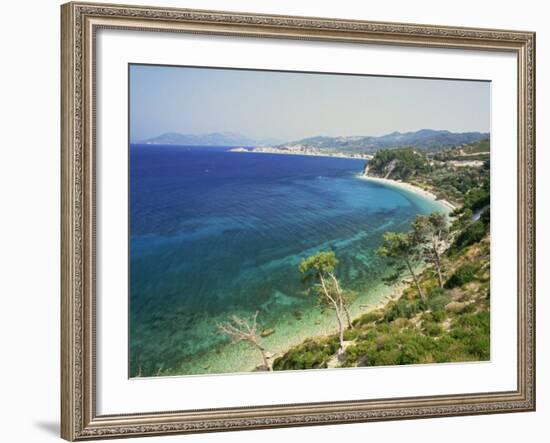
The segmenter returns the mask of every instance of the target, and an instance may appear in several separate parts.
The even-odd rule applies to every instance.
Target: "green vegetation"
[[[486,230],[485,225],[480,221],[476,221],[465,228],[457,237],[454,243],[451,248],[452,251],[457,251],[482,239],[485,234]]]
[[[464,205],[467,209],[478,199],[483,204],[488,204],[489,178],[489,157],[488,152],[489,140],[482,141],[439,152],[434,154],[418,152],[411,148],[406,148],[378,151],[367,165],[368,175],[406,181],[425,189],[435,194],[438,198],[448,200],[456,206]],[[481,166],[460,166],[461,162],[470,163],[476,159]],[[467,193],[471,193],[470,197],[471,203],[464,204]],[[488,191],[484,196],[478,194],[477,188]]]
[[[464,209],[469,209],[475,211],[483,208],[490,204],[490,191],[488,182],[485,182],[480,186],[473,188],[465,194],[464,199]]]
[[[378,151],[366,168],[366,174],[408,181],[460,206],[448,216],[442,213],[417,216],[408,232],[386,232],[376,254],[387,259],[393,273],[387,280],[389,285],[401,280],[405,287],[398,296],[384,306],[366,313],[352,321],[348,308],[354,296],[341,287],[336,275],[338,260],[333,251],[320,252],[301,261],[299,270],[320,306],[334,310],[338,332],[332,335],[310,338],[270,362],[263,352],[264,365],[273,370],[304,369],[476,361],[488,360],[490,355],[490,211],[489,160],[472,164],[471,159],[476,156],[488,157],[489,139],[428,155],[407,148]],[[242,338],[264,352],[256,332],[251,335]],[[236,332],[226,324],[224,333],[235,336]],[[457,167],[456,158],[469,160]]]
[[[449,254],[456,254],[468,246],[477,243],[489,233],[490,229],[490,206],[486,206],[477,210],[479,214],[477,221],[474,219],[472,210],[469,208],[462,208],[454,213],[459,217],[452,226],[456,233],[454,241],[449,250]]]
[[[326,252],[320,252],[312,256],[303,259],[299,265],[299,270],[302,275],[305,282],[314,282],[310,292],[314,294],[321,305],[334,309],[338,327],[339,349],[340,354],[344,351],[344,318],[346,319],[348,328],[352,327],[351,317],[348,309],[348,305],[351,301],[351,296],[341,289],[339,282],[334,273],[338,262],[334,252],[330,251]]]
[[[463,148],[463,152],[466,154],[470,154],[489,153],[490,151],[490,141],[489,139],[485,139],[477,142],[474,142],[468,145],[467,145]]]
[[[446,289],[450,289],[462,286],[473,281],[474,281],[477,268],[474,264],[470,263],[466,263],[457,269],[447,281],[445,284]]]
[[[409,181],[461,206],[452,213],[452,224],[444,214],[438,213],[417,217],[409,232],[386,232],[377,253],[388,259],[388,263],[396,268],[395,276],[400,279],[404,271],[410,275],[410,284],[402,292],[399,298],[354,320],[353,329],[343,332],[339,341],[337,336],[311,339],[292,349],[274,361],[274,369],[391,365],[488,360],[490,356],[489,312],[490,304],[489,262],[490,194],[488,161],[479,166],[453,166],[442,160],[431,159],[410,149],[380,150],[368,166],[368,174]],[[483,153],[488,146],[488,140],[474,145],[460,148],[460,155]],[[333,346],[339,346],[338,359],[334,358]],[[457,156],[458,152],[451,152],[446,158]],[[447,154],[443,150],[440,159]],[[421,273],[417,271],[427,265]]]
[[[416,152],[413,148],[402,148],[400,149],[385,149],[377,151],[373,159],[369,161],[368,165],[371,172],[376,175],[386,176],[390,175],[393,178],[404,180],[427,170],[428,166],[424,155]]]
[[[432,264],[437,273],[439,286],[443,288],[443,282],[441,256],[449,240],[449,231],[447,218],[444,213],[435,212],[427,216],[418,215],[414,222],[412,234],[414,241],[419,247],[422,258],[427,262]]]
[[[484,160],[489,158],[490,152],[490,139],[485,139],[479,141],[438,152],[433,154],[433,159],[440,161],[456,160],[460,161],[469,160]]]
[[[398,260],[403,262],[414,281],[419,295],[421,299],[424,299],[424,294],[414,269],[418,262],[420,255],[419,244],[413,233],[406,233],[386,232],[383,238],[384,240],[382,245],[376,251],[378,255]]]
[[[275,360],[274,365],[274,370],[310,369],[315,368],[326,368],[328,363],[336,352],[339,350],[339,342],[337,337],[323,337],[315,339],[308,339],[301,344],[288,351],[286,355],[289,358]]]
[[[465,145],[460,146],[442,151],[433,154],[433,158],[440,161],[453,160],[485,160],[489,158],[490,150],[491,148],[489,138]]]
[[[335,353],[340,348],[337,335],[309,339],[275,360],[273,368],[277,370],[414,364],[452,362],[481,361],[490,359],[489,268],[489,239],[487,234],[482,240],[462,249],[459,255],[451,257],[449,253],[442,254],[445,265],[443,275],[445,279],[444,289],[439,286],[437,274],[430,268],[426,268],[417,278],[426,295],[425,300],[420,297],[414,283],[405,289],[399,299],[390,302],[382,308],[368,312],[353,321],[354,328],[345,334],[345,352],[341,358],[335,359]]]

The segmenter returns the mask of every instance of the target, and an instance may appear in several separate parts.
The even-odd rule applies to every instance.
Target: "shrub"
[[[445,284],[446,289],[451,289],[457,287],[463,286],[463,285],[472,281],[475,279],[475,275],[477,271],[477,267],[469,263],[466,263],[458,268],[448,280]]]
[[[461,342],[454,339],[448,334],[444,334],[437,340],[436,344],[436,348],[433,353],[434,361],[438,363],[458,361],[463,361],[470,360],[467,355],[463,345]]]
[[[489,204],[490,200],[490,194],[488,190],[483,187],[479,187],[471,189],[467,192],[464,198],[464,207],[472,210],[473,211],[480,209]]]
[[[398,348],[390,350],[386,350],[379,352],[373,354],[371,362],[371,365],[376,366],[390,366],[400,364],[400,352]]]
[[[472,358],[483,360],[488,360],[490,356],[490,316],[489,312],[481,312],[474,314],[464,314],[457,318],[453,323],[453,327],[450,334],[455,339],[460,341],[466,353]]]
[[[398,328],[402,328],[410,326],[411,323],[409,319],[403,318],[398,318],[392,323]]]
[[[422,327],[426,334],[433,337],[433,336],[437,336],[439,335],[443,332],[443,328],[437,323],[435,322],[425,321],[422,323]]]
[[[481,213],[480,217],[480,221],[486,226],[489,226],[490,224],[490,207],[488,207]]]
[[[284,356],[277,358],[274,362],[273,367],[275,370],[308,369],[326,367],[326,363],[336,352],[339,345],[337,337],[330,337],[319,340],[307,340],[300,345],[291,349]]]
[[[428,295],[426,304],[426,308],[432,311],[439,311],[443,309],[449,303],[450,299],[449,295],[447,293],[444,289],[439,287],[434,287],[436,288],[431,289]]]
[[[351,364],[361,361],[362,365],[369,365],[371,362],[371,356],[375,354],[376,350],[376,346],[373,341],[365,340],[353,345],[348,346],[346,350],[346,363]]]
[[[426,160],[424,155],[417,153],[413,148],[403,148],[399,149],[382,149],[376,152],[374,156],[369,162],[369,166],[372,171],[381,174],[385,174],[388,165],[392,164],[393,168],[391,172],[393,177],[404,179],[423,171],[426,171],[427,165]]]
[[[473,214],[472,210],[468,208],[464,208],[460,210],[455,209],[455,214],[458,218],[455,219],[452,224],[452,230],[456,231],[457,230],[464,229],[470,222],[472,220]]]
[[[422,314],[421,319],[421,320],[426,321],[433,321],[433,317],[431,312],[426,312]]]
[[[449,251],[451,253],[455,253],[466,247],[475,243],[481,240],[484,236],[487,230],[486,225],[482,221],[478,220],[469,225],[458,235]]]
[[[462,313],[468,304],[463,302],[459,302],[453,301],[446,305],[445,309],[449,312],[454,314],[458,314]]]
[[[402,297],[396,302],[389,304],[387,309],[384,315],[384,322],[389,323],[393,322],[396,318],[404,318],[409,319],[413,317],[418,313],[425,309],[422,301],[417,299],[411,301],[406,299]]]
[[[396,338],[388,334],[384,334],[377,337],[375,344],[376,344],[376,349],[380,351],[381,350],[388,350],[397,347],[397,343]]]
[[[488,333],[490,328],[490,316],[489,312],[479,312],[481,313],[465,315],[458,318],[453,322],[453,325],[462,326],[472,329],[473,328],[483,329],[484,331]]]
[[[359,332],[357,329],[349,329],[344,331],[344,340],[349,341],[356,339],[359,334],[360,330]]]
[[[431,354],[434,347],[434,341],[432,338],[423,336],[420,332],[413,330],[407,330],[399,337],[402,344],[400,350],[401,352],[399,364],[409,364],[420,363],[426,360],[426,355]]]
[[[363,315],[357,319],[353,322],[354,326],[361,326],[374,322],[381,320],[384,316],[384,312],[380,310],[373,310],[375,311],[368,312]]]
[[[433,311],[432,314],[433,321],[438,322],[438,323],[444,321],[447,317],[447,312],[444,310],[436,310],[438,311]]]
[[[472,334],[468,339],[466,348],[468,353],[473,355],[482,360],[489,360],[490,356],[490,341],[489,334],[477,333],[479,334]]]

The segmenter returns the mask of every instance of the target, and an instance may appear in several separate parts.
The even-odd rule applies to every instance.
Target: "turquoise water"
[[[307,296],[297,268],[301,259],[320,250],[334,250],[340,262],[337,272],[343,286],[360,293],[353,312],[359,312],[364,303],[375,303],[382,295],[376,290],[388,266],[373,253],[386,230],[406,230],[415,215],[441,209],[440,204],[409,192],[358,179],[357,174],[364,168],[364,160],[229,152],[224,149],[131,145],[130,200],[131,209],[130,268],[130,376],[142,376],[250,371],[260,362],[258,355],[244,345],[230,346],[215,326],[230,315],[250,316],[259,311],[258,320],[263,328],[273,328],[276,332],[266,339],[266,346],[275,353],[311,334],[330,332],[334,327],[332,314],[321,312],[312,298]]]

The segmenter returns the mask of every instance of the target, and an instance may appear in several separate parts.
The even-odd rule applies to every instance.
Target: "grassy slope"
[[[489,153],[490,149],[490,143],[489,139],[485,139],[478,142],[471,143],[471,144],[464,147],[463,150],[465,154],[470,154]]]
[[[467,161],[475,161],[473,160],[485,161],[490,159],[490,139],[486,139],[476,142],[459,146],[455,148],[441,151],[433,154],[432,157],[436,160],[450,160],[462,162]]]
[[[381,309],[367,313],[354,320],[354,328],[345,332],[346,345],[345,360],[337,360],[338,339],[336,335],[312,338],[293,348],[273,362],[275,370],[414,364],[441,362],[483,361],[490,359],[489,310],[490,302],[489,279],[489,237],[487,233],[482,240],[464,248],[459,252],[448,253],[445,258],[446,278],[446,289],[439,289],[433,269],[427,268],[421,275],[421,283],[428,295],[426,301],[420,300],[413,285],[406,288],[399,299],[391,302]]]

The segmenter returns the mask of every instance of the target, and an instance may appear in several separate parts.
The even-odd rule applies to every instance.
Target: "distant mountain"
[[[258,144],[257,141],[238,133],[228,132],[201,134],[184,134],[171,132],[141,141],[140,143],[147,144],[172,145],[189,146],[254,146]]]
[[[267,138],[263,139],[259,139],[256,144],[258,146],[269,146],[278,145],[284,143],[285,141],[281,139],[275,138]]]
[[[418,131],[402,133],[397,131],[381,136],[345,136],[335,137],[319,136],[306,138],[284,145],[287,146],[300,145],[310,148],[314,148],[322,150],[335,150],[353,152],[373,153],[382,148],[407,147],[412,147],[422,150],[427,150],[431,151],[474,142],[489,138],[489,133],[472,132],[456,133],[445,130],[422,129]]]
[[[219,132],[204,134],[185,134],[173,132],[163,134],[139,142],[145,144],[192,146],[212,146],[245,147],[268,146],[279,148],[301,148],[319,151],[336,151],[367,154],[371,154],[382,148],[407,147],[413,147],[420,150],[435,151],[464,144],[475,142],[490,138],[488,133],[473,132],[455,133],[445,130],[423,129],[415,132],[394,132],[381,136],[339,136],[335,137],[321,136],[310,137],[287,143],[274,139],[253,139],[238,133],[230,132]]]

